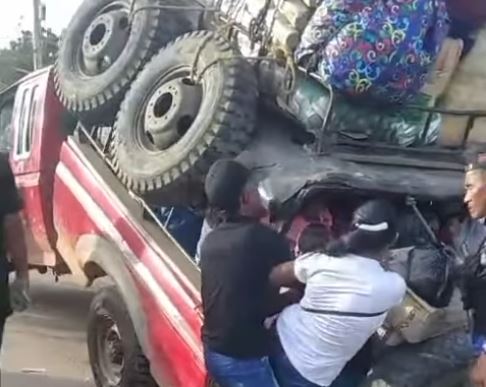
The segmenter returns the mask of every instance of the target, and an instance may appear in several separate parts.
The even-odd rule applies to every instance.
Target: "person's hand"
[[[16,312],[22,312],[26,310],[30,306],[31,302],[29,291],[29,281],[28,276],[21,276],[17,275],[16,278],[10,287],[10,300],[12,309]]]
[[[471,383],[472,381],[474,387],[486,387],[486,354],[482,354],[478,359],[471,372]]]

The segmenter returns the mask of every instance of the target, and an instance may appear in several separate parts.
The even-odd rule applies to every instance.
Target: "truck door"
[[[56,241],[56,234],[53,226],[52,209],[52,192],[54,173],[60,147],[60,139],[53,122],[49,122],[52,118],[57,119],[59,114],[58,103],[53,94],[48,70],[34,75],[20,83],[15,100],[12,122],[13,134],[13,148],[11,154],[11,162],[16,181],[24,201],[24,220],[30,264],[36,266],[45,266],[52,267],[56,265],[56,256],[54,248]]]

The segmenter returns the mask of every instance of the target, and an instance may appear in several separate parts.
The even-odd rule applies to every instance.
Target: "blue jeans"
[[[251,359],[239,359],[230,357],[211,351],[205,348],[205,360],[207,369],[210,375],[220,387],[279,387],[275,379],[268,357]]]
[[[280,387],[322,387],[311,382],[304,378],[295,368],[291,363],[280,344],[281,343],[276,343],[270,360],[276,378]]]
[[[295,368],[291,363],[280,344],[281,343],[276,343],[270,360],[277,380],[280,387],[321,387],[305,379]],[[363,382],[367,375],[359,372],[354,372],[347,366],[329,387],[358,387]]]

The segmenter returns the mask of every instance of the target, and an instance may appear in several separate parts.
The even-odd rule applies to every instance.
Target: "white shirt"
[[[339,316],[305,312],[301,306],[312,309],[331,311],[359,313],[372,313],[385,312],[402,301],[406,288],[405,282],[398,274],[385,271],[376,260],[352,255],[336,258],[318,253],[313,253],[299,257],[295,262],[295,274],[298,280],[306,285],[305,295],[300,304],[289,306],[282,312],[277,321],[277,329],[282,346],[291,363],[304,378],[320,386],[330,386],[349,360],[357,353],[371,336],[384,322],[387,313],[374,317],[361,317]]]

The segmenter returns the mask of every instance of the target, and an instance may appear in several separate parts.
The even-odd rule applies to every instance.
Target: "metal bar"
[[[34,71],[43,67],[43,60],[42,56],[43,52],[42,35],[41,19],[40,10],[41,12],[40,6],[41,8],[40,0],[33,0],[33,46],[33,59]]]
[[[114,129],[113,125],[111,128],[110,126],[110,131],[108,135],[106,143],[104,145],[103,149],[103,153],[106,154],[108,150],[112,140],[113,140]]]
[[[455,155],[459,156],[463,155],[463,150],[456,150],[444,149],[432,146],[428,147],[402,147],[395,145],[388,145],[385,143],[373,143],[365,141],[349,140],[342,139],[338,141],[337,145],[342,146],[346,146],[360,148],[367,148],[372,151],[376,153],[376,150],[391,151],[402,153],[406,155],[414,155],[419,154],[426,155],[451,156]]]
[[[172,218],[174,211],[174,207],[171,207],[169,214],[165,222],[164,227],[165,228],[167,228],[169,224],[169,223]]]
[[[448,109],[435,107],[433,108],[428,107],[412,106],[405,106],[402,108],[408,109],[427,112],[438,113],[447,115],[460,116],[486,117],[486,110],[464,110]]]
[[[332,147],[336,141],[335,132],[333,133],[332,129],[329,124],[333,113],[334,95],[333,91],[331,87],[327,87],[323,82],[320,82],[323,86],[327,88],[329,93],[329,102],[325,117],[323,119],[323,123],[319,134],[317,150],[317,154],[327,154],[331,153]]]
[[[433,118],[434,113],[429,112],[427,116],[427,118],[423,132],[421,138],[421,142],[422,144],[425,143],[428,135]]]
[[[418,210],[416,199],[412,197],[407,197],[406,202],[407,205],[412,208],[413,211],[420,221],[425,229],[430,239],[434,245],[438,246],[442,246],[436,234],[434,233],[429,224],[419,209]]]
[[[91,145],[95,150],[107,164],[108,164],[112,171],[114,170],[114,166],[113,164],[96,142],[91,136],[87,129],[80,123],[78,122],[77,128],[76,129],[80,131],[86,138],[90,143]]]
[[[144,6],[136,8],[132,11],[130,16],[132,21],[136,14],[143,11],[156,9],[163,10],[176,10],[174,11],[181,10],[186,11],[209,12],[217,12],[220,10],[217,8],[200,7],[194,6],[188,6],[168,5],[155,5],[151,6]]]
[[[402,167],[407,167],[419,169],[457,171],[463,172],[464,167],[462,162],[458,162],[436,161],[420,159],[412,159],[404,157],[396,157],[388,155],[384,156],[371,155],[367,154],[357,154],[333,152],[333,157],[337,159],[362,164],[381,165],[387,167],[391,167],[395,166]]]
[[[442,297],[450,284],[450,257],[454,257],[455,253],[447,254],[452,250],[448,250],[438,237],[434,232],[429,224],[417,206],[417,202],[415,198],[411,197],[407,197],[406,202],[408,206],[410,206],[422,224],[426,231],[431,241],[445,261],[445,266],[444,279],[439,290],[437,292],[437,297]]]
[[[96,126],[92,126],[90,134],[90,135],[94,140],[97,131],[98,131],[99,128]]]
[[[466,128],[463,139],[462,144],[463,149],[467,144],[468,139],[471,131],[474,126],[475,121],[476,117],[474,116],[470,116],[468,119]]]

